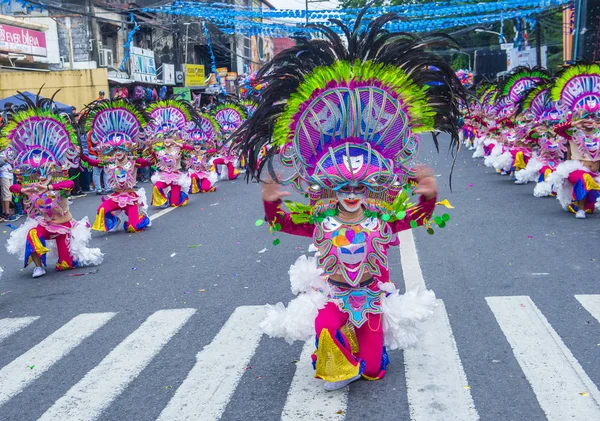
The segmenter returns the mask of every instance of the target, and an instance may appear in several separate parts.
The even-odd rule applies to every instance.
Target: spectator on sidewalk
[[[71,197],[74,198],[85,197],[87,194],[84,193],[82,189],[81,180],[82,169],[81,166],[78,168],[72,168],[68,170],[69,178],[74,182],[74,186],[71,192]],[[77,113],[76,107],[72,106],[72,116],[75,123],[74,126],[76,127],[79,122],[79,113]]]
[[[10,187],[12,184],[13,179],[12,166],[6,161],[6,151],[0,152],[0,199],[2,202],[2,212],[0,215],[0,220],[13,221],[17,219],[17,217],[10,214],[10,207],[12,200],[12,194],[10,191]]]
[[[102,179],[103,171],[102,167],[92,167],[92,179],[94,190],[96,193],[96,195],[100,195],[104,194],[102,187]],[[97,157],[89,151],[88,144],[87,133],[81,135],[80,143],[81,143],[83,154],[95,160]]]

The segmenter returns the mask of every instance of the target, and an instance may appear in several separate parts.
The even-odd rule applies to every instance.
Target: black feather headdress
[[[345,41],[331,28],[321,25],[310,26],[322,33],[324,39],[297,38],[297,45],[280,53],[258,73],[259,81],[267,85],[253,115],[235,134],[235,149],[246,159],[249,179],[259,179],[265,164],[273,176],[272,157],[282,154],[305,182],[321,184],[323,188],[335,188],[341,184],[361,182],[373,188],[377,184],[404,183],[410,174],[409,158],[415,156],[419,140],[418,133],[433,132],[436,148],[438,143],[435,133],[444,132],[451,134],[450,149],[458,148],[457,136],[460,113],[458,106],[459,99],[465,100],[465,92],[453,69],[434,51],[458,47],[453,39],[445,34],[433,34],[424,39],[412,34],[384,30],[385,25],[400,18],[396,13],[386,14],[370,22],[365,28],[362,22],[366,7],[358,16],[352,29],[339,21],[331,20],[345,36]],[[367,168],[359,174],[347,165],[342,153],[355,158],[362,153]],[[324,165],[334,165],[331,172]],[[349,144],[357,150],[350,152]]]

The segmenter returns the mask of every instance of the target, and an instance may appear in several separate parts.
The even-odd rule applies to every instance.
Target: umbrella
[[[17,94],[0,100],[0,110],[4,109],[6,104],[10,103],[13,105],[18,107],[25,104],[25,102],[20,94]],[[54,101],[55,106],[56,105],[58,112],[72,114],[72,106],[58,102],[59,101]],[[30,92],[26,91],[22,93],[29,98],[32,102],[36,103],[36,95]]]

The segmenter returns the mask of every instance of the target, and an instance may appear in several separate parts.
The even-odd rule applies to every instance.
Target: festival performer
[[[55,269],[59,271],[86,265],[99,265],[102,261],[103,255],[98,248],[89,248],[88,244],[91,238],[91,232],[87,217],[77,222],[70,213],[67,196],[74,185],[73,181],[68,179],[68,169],[79,168],[79,152],[77,132],[66,117],[55,112],[55,104],[50,100],[37,98],[35,103],[23,95],[25,106],[18,111],[7,113],[8,121],[3,127],[0,136],[0,149],[7,147],[7,154],[11,160],[18,183],[11,186],[10,190],[14,193],[21,195],[28,218],[19,228],[12,232],[7,243],[7,251],[23,259],[25,268],[33,261],[35,267],[33,273],[34,278],[44,276],[47,256],[53,247],[50,241],[55,243],[58,259]]]
[[[131,233],[139,232],[151,225],[147,212],[148,205],[144,187],[135,190],[137,169],[143,167],[148,167],[153,164],[148,160],[135,156],[138,146],[143,144],[143,130],[146,125],[146,120],[142,112],[133,105],[123,100],[105,100],[90,104],[82,115],[82,120],[89,139],[89,149],[97,152],[99,159],[93,159],[82,153],[81,159],[95,167],[102,167],[105,175],[105,185],[114,192],[103,197],[96,216],[92,229],[103,232],[114,232],[119,228],[121,220],[117,215],[125,212],[127,220],[124,224],[124,230]]]
[[[156,165],[157,171],[151,178],[154,184],[152,198],[152,205],[157,207],[166,206],[178,207],[187,205],[189,198],[187,193],[191,185],[191,180],[188,174],[181,171],[181,161],[183,151],[190,151],[194,148],[183,143],[183,137],[187,137],[187,132],[194,124],[191,106],[182,101],[174,100],[166,100],[153,103],[146,110],[150,119],[147,127],[149,139],[147,143],[146,151]]]
[[[495,110],[495,114],[503,128],[501,132],[504,146],[501,154],[487,160],[486,164],[492,164],[501,174],[509,175],[519,170],[524,169],[532,154],[532,150],[525,142],[526,136],[531,127],[531,122],[522,115],[517,116],[519,105],[529,91],[550,80],[548,73],[544,69],[538,68],[531,69],[524,67],[518,67],[513,70],[500,89],[502,95]]]
[[[247,118],[247,114],[245,109],[232,101],[225,101],[213,109],[211,114],[218,123],[221,129],[223,136],[223,140],[218,150],[218,154],[212,162],[218,175],[221,176],[221,171],[219,166],[227,166],[227,176],[228,180],[233,180],[237,178],[241,172],[237,167],[241,164],[237,156],[230,151],[230,146],[231,136],[244,122]]]
[[[493,122],[488,125],[486,132],[486,139],[483,143],[484,157],[484,165],[496,169],[498,173],[506,172],[512,161],[510,154],[506,154],[510,145],[515,140],[515,136],[511,129],[514,124],[511,120],[511,116],[515,113],[516,107],[506,96],[497,101],[495,105],[490,109],[491,118]]]
[[[200,114],[197,125],[196,124],[185,133],[187,133],[186,142],[191,145],[193,149],[188,154],[187,164],[188,168],[188,174],[191,180],[191,185],[189,191],[190,194],[212,192],[216,191],[216,183],[218,179],[216,172],[211,169],[212,165],[209,163],[210,155],[216,153],[216,143],[219,136],[220,129],[218,124],[214,118],[206,114]]]
[[[451,132],[453,146],[458,146],[457,136],[459,113],[456,97],[464,90],[450,66],[427,50],[432,43],[385,32],[386,47],[372,48],[384,24],[399,18],[397,14],[387,14],[373,21],[361,36],[344,27],[343,32],[354,34],[345,45],[329,28],[319,26],[325,39],[301,40],[297,46],[279,54],[259,75],[269,82],[255,114],[236,134],[248,163],[249,177],[260,179],[263,167],[271,168],[272,159],[279,154],[283,164],[294,169],[291,177],[277,180],[281,184],[294,186],[309,197],[310,205],[290,204],[291,214],[283,211],[281,199],[290,194],[279,189],[277,184],[267,179],[262,190],[266,219],[273,230],[312,238],[318,251],[316,258],[302,256],[290,269],[291,290],[301,295],[286,308],[280,303],[267,309],[268,316],[261,326],[267,334],[292,340],[307,340],[316,335],[316,350],[312,357],[316,377],[322,379],[327,390],[338,389],[361,377],[371,380],[383,379],[389,359],[386,350],[409,346],[416,341],[416,322],[431,314],[435,294],[429,291],[410,291],[402,296],[389,277],[387,248],[397,243],[394,233],[422,225],[432,229],[432,224],[445,225],[444,218],[433,216],[437,192],[436,181],[430,169],[412,166],[420,141],[419,133],[435,130]],[[411,179],[417,183],[416,193],[421,195],[416,205],[406,204]],[[259,168],[257,161],[265,144],[272,145]],[[355,27],[360,27],[360,13]],[[426,89],[430,82],[436,89]]]
[[[555,108],[555,104],[550,99],[550,86],[539,86],[528,93],[523,103],[523,113],[529,115],[534,127],[527,133],[527,141],[538,146],[538,150],[529,161],[524,169],[516,172],[515,176],[517,184],[525,184],[529,182],[536,182],[533,194],[537,197],[543,197],[555,194],[553,187],[547,180],[549,176],[564,159],[567,151],[567,143],[565,139],[554,132],[554,126],[559,123],[562,114]]]
[[[475,150],[472,156],[474,158],[483,158],[489,155],[491,151],[490,145],[492,142],[495,147],[496,141],[493,137],[495,136],[494,126],[490,117],[491,113],[491,108],[494,103],[498,87],[495,85],[484,85],[478,90],[479,94],[478,99],[474,98],[468,110],[472,115],[472,125],[474,128],[473,134],[474,134],[473,146]]]
[[[556,102],[560,111],[567,115],[567,121],[555,126],[555,132],[566,139],[569,145],[569,159],[558,165],[555,172],[551,174],[548,181],[554,184],[557,189],[557,198],[565,210],[569,210],[574,213],[577,219],[586,219],[586,213],[592,213],[600,194],[600,78],[600,64],[577,65],[567,69],[558,77],[551,91],[551,99]]]

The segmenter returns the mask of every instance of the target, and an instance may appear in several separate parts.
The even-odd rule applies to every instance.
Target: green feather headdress
[[[562,112],[576,112],[580,110],[596,111],[600,105],[600,65],[596,64],[584,64],[574,66],[567,69],[558,76],[554,85],[551,91],[551,97],[552,101],[556,102]]]

